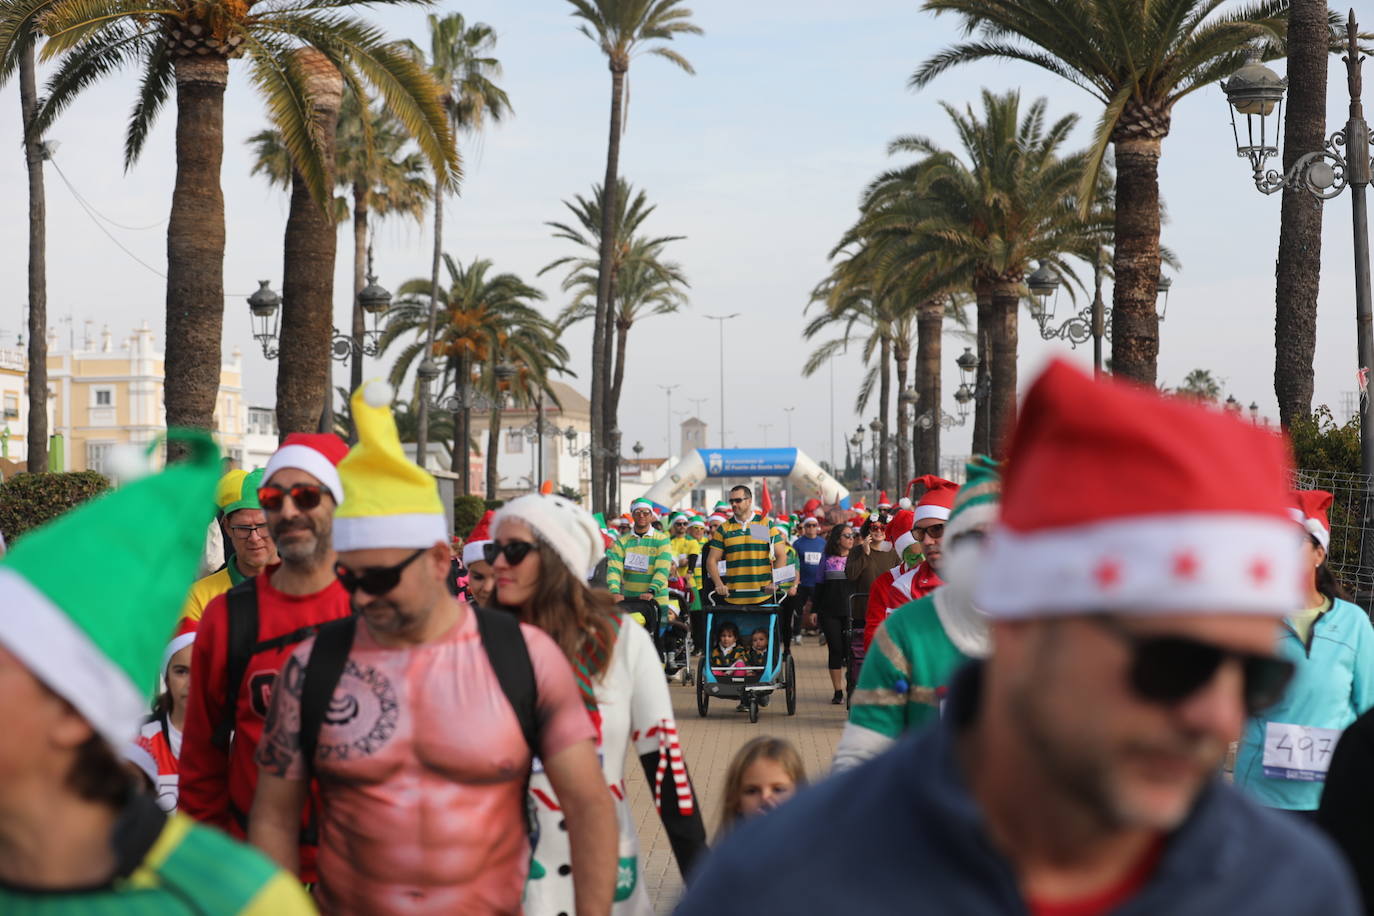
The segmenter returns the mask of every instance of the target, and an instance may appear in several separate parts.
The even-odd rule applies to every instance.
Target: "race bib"
[[[820,551],[808,551],[803,553],[803,562],[807,565],[817,565],[821,562],[822,554]]]
[[[1324,781],[1334,750],[1342,730],[1321,728],[1274,722],[1267,723],[1262,761],[1264,775],[1269,778],[1302,781]]]
[[[625,555],[624,568],[629,571],[644,573],[649,571],[649,558],[647,554],[637,553],[628,553]]]
[[[796,578],[796,567],[793,565],[787,565],[773,569],[773,581],[776,582],[790,581]]]
[[[725,576],[727,572],[727,565],[726,561],[722,560],[717,562],[717,570],[719,575]]]
[[[751,523],[748,529],[749,537],[755,540],[768,541],[770,537],[768,526],[756,523]]]

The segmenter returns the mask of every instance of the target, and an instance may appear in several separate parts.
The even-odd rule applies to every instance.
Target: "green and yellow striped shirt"
[[[730,592],[726,601],[731,604],[748,605],[765,603],[775,597],[772,573],[773,545],[781,541],[781,537],[761,516],[757,515],[748,525],[743,525],[733,517],[729,518],[710,541],[708,548],[722,551],[725,569],[722,579]]]
[[[614,542],[607,551],[608,559],[606,577],[607,589],[614,594],[622,594],[630,598],[637,598],[645,592],[652,592],[661,605],[668,606],[667,587],[674,561],[670,537],[666,534],[651,528],[642,536],[636,535],[632,530]]]

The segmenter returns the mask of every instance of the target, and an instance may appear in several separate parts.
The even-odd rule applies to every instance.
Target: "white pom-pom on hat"
[[[363,388],[363,399],[368,406],[378,408],[390,406],[394,398],[395,392],[391,385],[380,379],[375,379],[366,383]]]
[[[911,498],[903,496],[899,501],[899,507],[902,509],[910,509],[912,505]]]
[[[131,482],[147,476],[152,473],[150,455],[146,446],[132,443],[122,443],[112,446],[104,464],[104,473],[116,482],[122,484]]]

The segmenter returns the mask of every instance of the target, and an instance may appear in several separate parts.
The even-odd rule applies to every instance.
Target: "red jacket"
[[[894,567],[881,575],[875,580],[869,590],[864,633],[864,646],[866,651],[878,628],[891,613],[903,605],[923,597],[943,584],[939,577],[926,561],[922,561],[916,568],[905,569],[901,565]]]
[[[193,651],[192,676],[181,752],[178,808],[192,817],[244,839],[246,817],[251,808],[259,771],[253,757],[262,733],[276,675],[298,642],[258,653],[248,663],[236,701],[234,735],[227,754],[211,741],[225,713],[227,685],[227,596],[219,594],[207,606],[199,626]],[[258,600],[258,641],[270,640],[303,627],[320,624],[351,614],[349,595],[336,580],[320,592],[304,596],[286,595],[270,585],[275,566],[254,579]],[[301,848],[302,880],[314,881],[314,848]],[[307,805],[307,818],[314,815]]]

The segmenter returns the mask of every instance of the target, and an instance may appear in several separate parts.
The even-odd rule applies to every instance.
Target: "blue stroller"
[[[785,695],[787,715],[794,715],[796,710],[796,673],[782,616],[789,611],[774,603],[759,605],[709,604],[703,608],[708,645],[704,647],[696,672],[696,693],[698,714],[707,717],[709,699],[733,700],[746,709],[751,723],[757,723],[760,707],[766,705],[775,691],[782,689]],[[763,653],[762,664],[736,663],[728,667],[713,667],[711,663],[712,648],[716,645],[720,628],[726,624],[733,624],[741,635],[741,641],[746,647],[755,630],[763,630],[767,636],[767,646]]]

